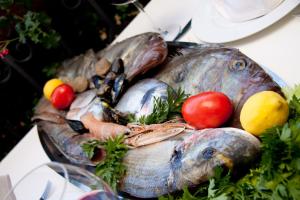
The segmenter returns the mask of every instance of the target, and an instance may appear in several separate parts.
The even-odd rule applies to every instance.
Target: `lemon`
[[[240,119],[241,124],[244,129],[252,134],[257,136],[264,132],[267,129],[277,125],[283,125],[287,120],[289,112],[288,104],[286,100],[282,96],[275,92],[271,91],[263,91],[255,94],[248,98],[241,110]]]
[[[56,88],[60,85],[64,84],[63,83],[61,80],[57,79],[52,79],[48,81],[47,81],[45,85],[44,84],[43,92],[45,97],[49,100],[50,100],[52,94],[55,89]]]

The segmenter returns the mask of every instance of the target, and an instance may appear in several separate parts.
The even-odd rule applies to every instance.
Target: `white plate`
[[[299,4],[300,0],[286,0],[283,2],[271,12],[264,16],[251,20],[245,22],[235,23],[229,21],[219,14],[214,7],[211,0],[198,0],[198,6],[197,10],[194,15],[192,21],[192,31],[198,39],[205,42],[214,43],[224,43],[233,41],[244,38],[258,32],[274,23],[279,20],[286,15],[291,11]]]

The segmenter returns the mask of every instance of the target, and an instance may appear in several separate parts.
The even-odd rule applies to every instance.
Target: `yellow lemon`
[[[288,104],[286,100],[282,96],[275,92],[271,91],[262,91],[264,92],[259,92],[249,97],[242,108],[240,116],[240,121],[243,128],[247,131],[257,136],[264,132],[267,129],[277,125],[283,125],[287,120],[289,112]]]
[[[57,79],[52,79],[48,81],[47,81],[45,85],[44,84],[43,92],[45,97],[49,100],[50,100],[52,94],[55,89],[56,88],[60,85],[64,84],[63,83],[61,80]]]

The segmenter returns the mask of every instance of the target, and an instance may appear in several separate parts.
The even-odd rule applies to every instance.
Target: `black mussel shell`
[[[111,66],[111,72],[113,72],[117,74],[125,73],[124,72],[124,64],[122,59],[120,58],[118,58],[114,60]]]
[[[95,88],[99,89],[103,83],[103,79],[99,76],[97,75],[95,75],[91,78],[93,83],[95,87]]]
[[[126,76],[123,72],[122,74],[118,75],[115,80],[114,83],[111,93],[112,99],[112,103],[115,104],[116,104],[119,99],[120,95],[122,92],[126,84]]]

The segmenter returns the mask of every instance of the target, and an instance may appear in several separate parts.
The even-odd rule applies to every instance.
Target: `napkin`
[[[4,176],[0,176],[0,199],[2,200],[12,188],[11,180],[10,179],[9,175],[2,175]],[[14,194],[12,192],[7,199],[6,197],[6,200],[16,200],[16,198]]]

